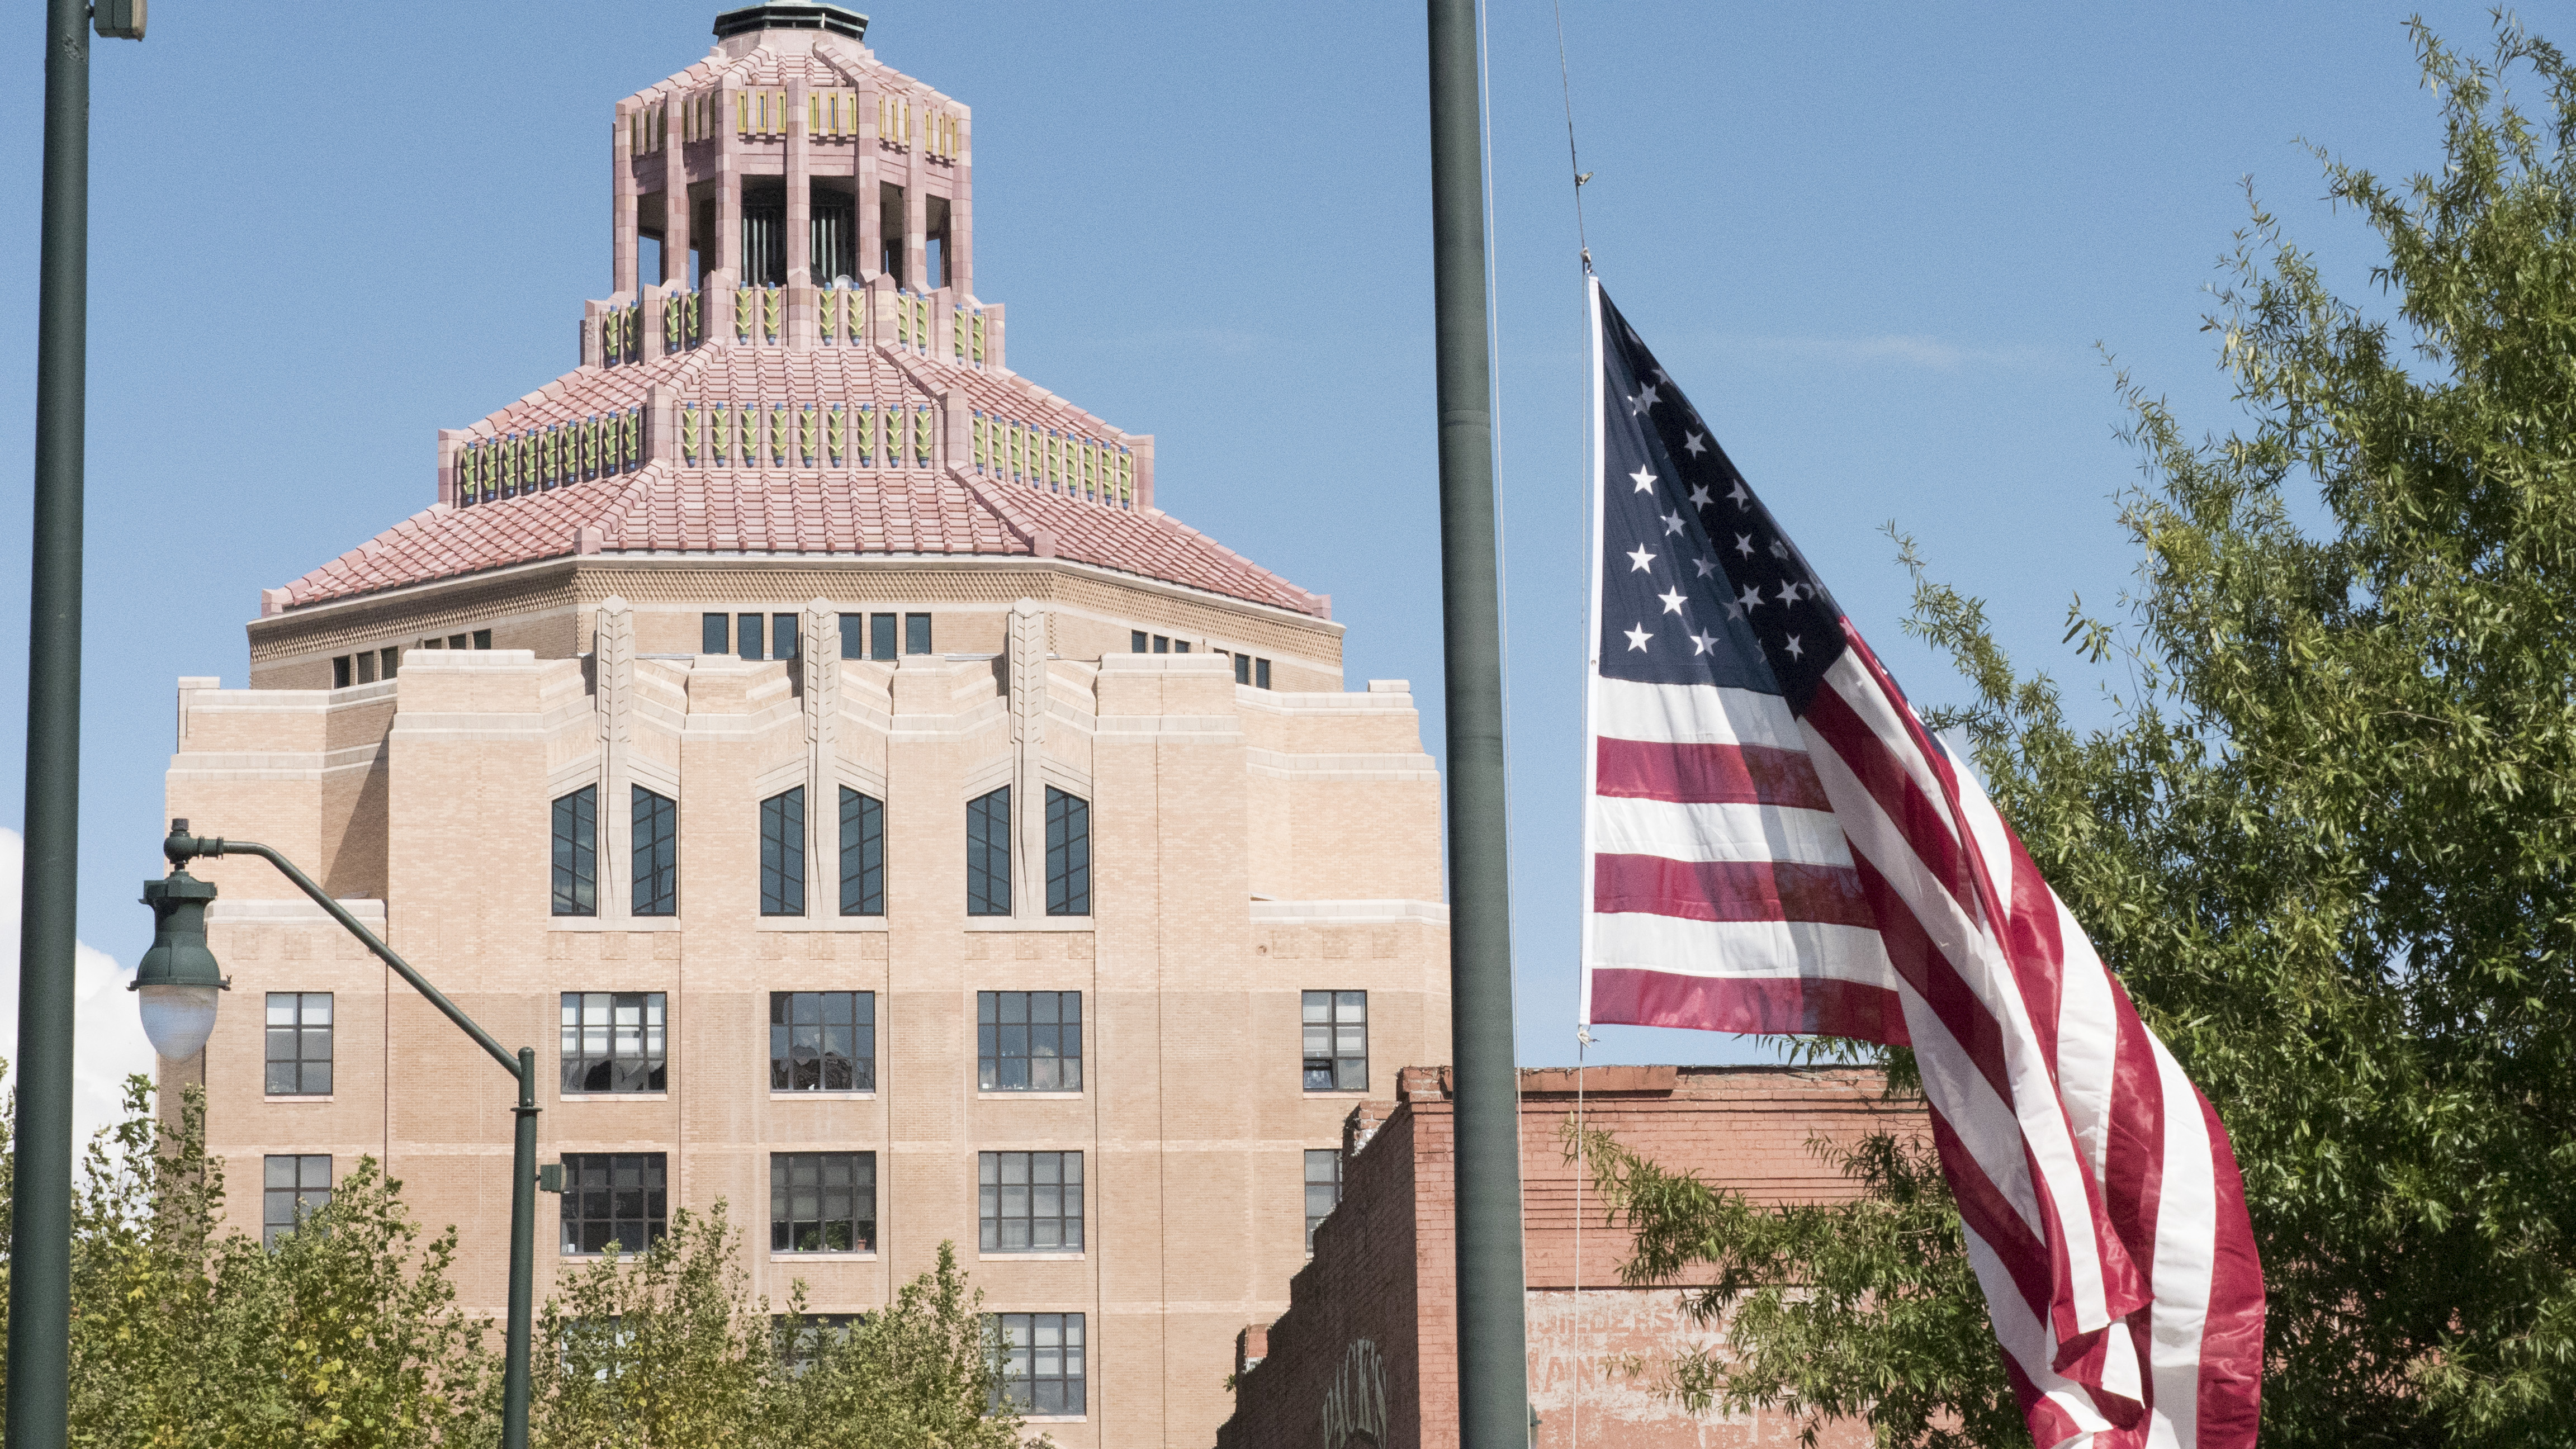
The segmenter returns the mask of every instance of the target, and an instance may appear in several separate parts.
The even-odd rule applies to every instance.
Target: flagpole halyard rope
[[[1582,269],[1588,276],[1593,270],[1583,210],[1581,189],[1592,177],[1580,169],[1570,94],[1570,78],[1562,15],[1562,0],[1553,0],[1556,35],[1560,57],[1560,77],[1568,141],[1569,171],[1572,182]]]

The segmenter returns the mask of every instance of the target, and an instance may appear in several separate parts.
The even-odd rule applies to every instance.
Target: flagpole
[[[1427,0],[1428,22],[1447,750],[1459,1396],[1461,1449],[1503,1449],[1530,1443],[1520,1205],[1519,1116],[1509,929],[1506,799],[1486,259],[1475,0]]]

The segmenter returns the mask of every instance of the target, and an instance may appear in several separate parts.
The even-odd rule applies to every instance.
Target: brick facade
[[[1410,1068],[1399,1074],[1395,1101],[1360,1105],[1350,1116],[1341,1201],[1316,1232],[1313,1257],[1295,1278],[1287,1314],[1238,1333],[1236,1411],[1216,1439],[1220,1449],[1457,1449],[1453,1113],[1444,1070]],[[1676,1287],[1627,1288],[1618,1280],[1628,1241],[1588,1203],[1577,1239],[1577,1174],[1562,1136],[1577,1107],[1573,1071],[1522,1072],[1522,1161],[1531,1393],[1538,1449],[1570,1449],[1579,1442],[1631,1449],[1694,1449],[1795,1443],[1797,1421],[1774,1413],[1693,1420],[1634,1374],[1682,1345],[1717,1347],[1723,1332],[1691,1321]],[[1584,1120],[1671,1169],[1688,1169],[1764,1203],[1832,1201],[1849,1195],[1850,1183],[1820,1164],[1807,1143],[1819,1137],[1843,1142],[1890,1125],[1913,1131],[1920,1118],[1888,1109],[1874,1073],[1762,1068],[1601,1067],[1583,1073]],[[1861,1425],[1835,1423],[1821,1441],[1837,1448],[1868,1443]]]

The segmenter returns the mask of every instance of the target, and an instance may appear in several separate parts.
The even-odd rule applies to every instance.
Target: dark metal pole
[[[504,1393],[504,1449],[527,1449],[530,1400],[530,1348],[532,1307],[538,1110],[535,1100],[535,1053],[525,1046],[518,1051],[519,1099],[516,1111],[511,1249]]]
[[[1529,1444],[1517,1091],[1509,927],[1506,798],[1483,189],[1475,0],[1428,0],[1448,786],[1460,1405],[1462,1449],[1502,1449]]]
[[[69,1306],[80,698],[89,94],[89,15],[86,0],[48,0],[46,26],[39,318],[18,1041],[6,1433],[7,1449],[58,1449],[68,1438]]]
[[[190,835],[185,820],[174,821],[163,846],[164,856],[176,867],[202,856],[253,855],[267,860],[513,1075],[519,1085],[515,1127],[511,1257],[504,1385],[504,1449],[526,1449],[529,1417],[538,1106],[535,1095],[536,1071],[534,1050],[522,1047],[513,1055],[301,869],[276,850],[261,843]],[[13,1319],[13,1370],[16,1350],[15,1323]],[[22,1449],[14,1438],[7,1449]]]

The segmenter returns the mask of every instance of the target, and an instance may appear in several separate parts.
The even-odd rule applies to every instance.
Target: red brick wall
[[[1452,1124],[1444,1071],[1406,1069],[1395,1105],[1365,1105],[1353,1120],[1384,1124],[1345,1165],[1344,1199],[1316,1235],[1315,1257],[1293,1282],[1289,1313],[1245,1341],[1267,1353],[1238,1379],[1236,1413],[1219,1434],[1219,1449],[1336,1449],[1366,1441],[1326,1433],[1326,1405],[1384,1382],[1383,1449],[1458,1449]],[[1567,1158],[1565,1131],[1578,1106],[1572,1071],[1522,1073],[1522,1162],[1532,1393],[1542,1449],[1573,1449],[1579,1416],[1582,1442],[1632,1449],[1694,1449],[1795,1442],[1797,1422],[1779,1414],[1692,1419],[1653,1389],[1653,1366],[1679,1346],[1718,1346],[1723,1329],[1692,1322],[1675,1287],[1631,1288],[1618,1283],[1627,1235],[1606,1227],[1585,1183],[1577,1235],[1578,1166]],[[1890,1113],[1875,1072],[1752,1068],[1617,1067],[1583,1073],[1583,1120],[1660,1163],[1743,1191],[1756,1202],[1827,1202],[1849,1194],[1849,1184],[1814,1155],[1813,1139],[1846,1141],[1883,1126],[1919,1132],[1919,1113]],[[1832,1425],[1826,1444],[1867,1442],[1859,1424]]]

